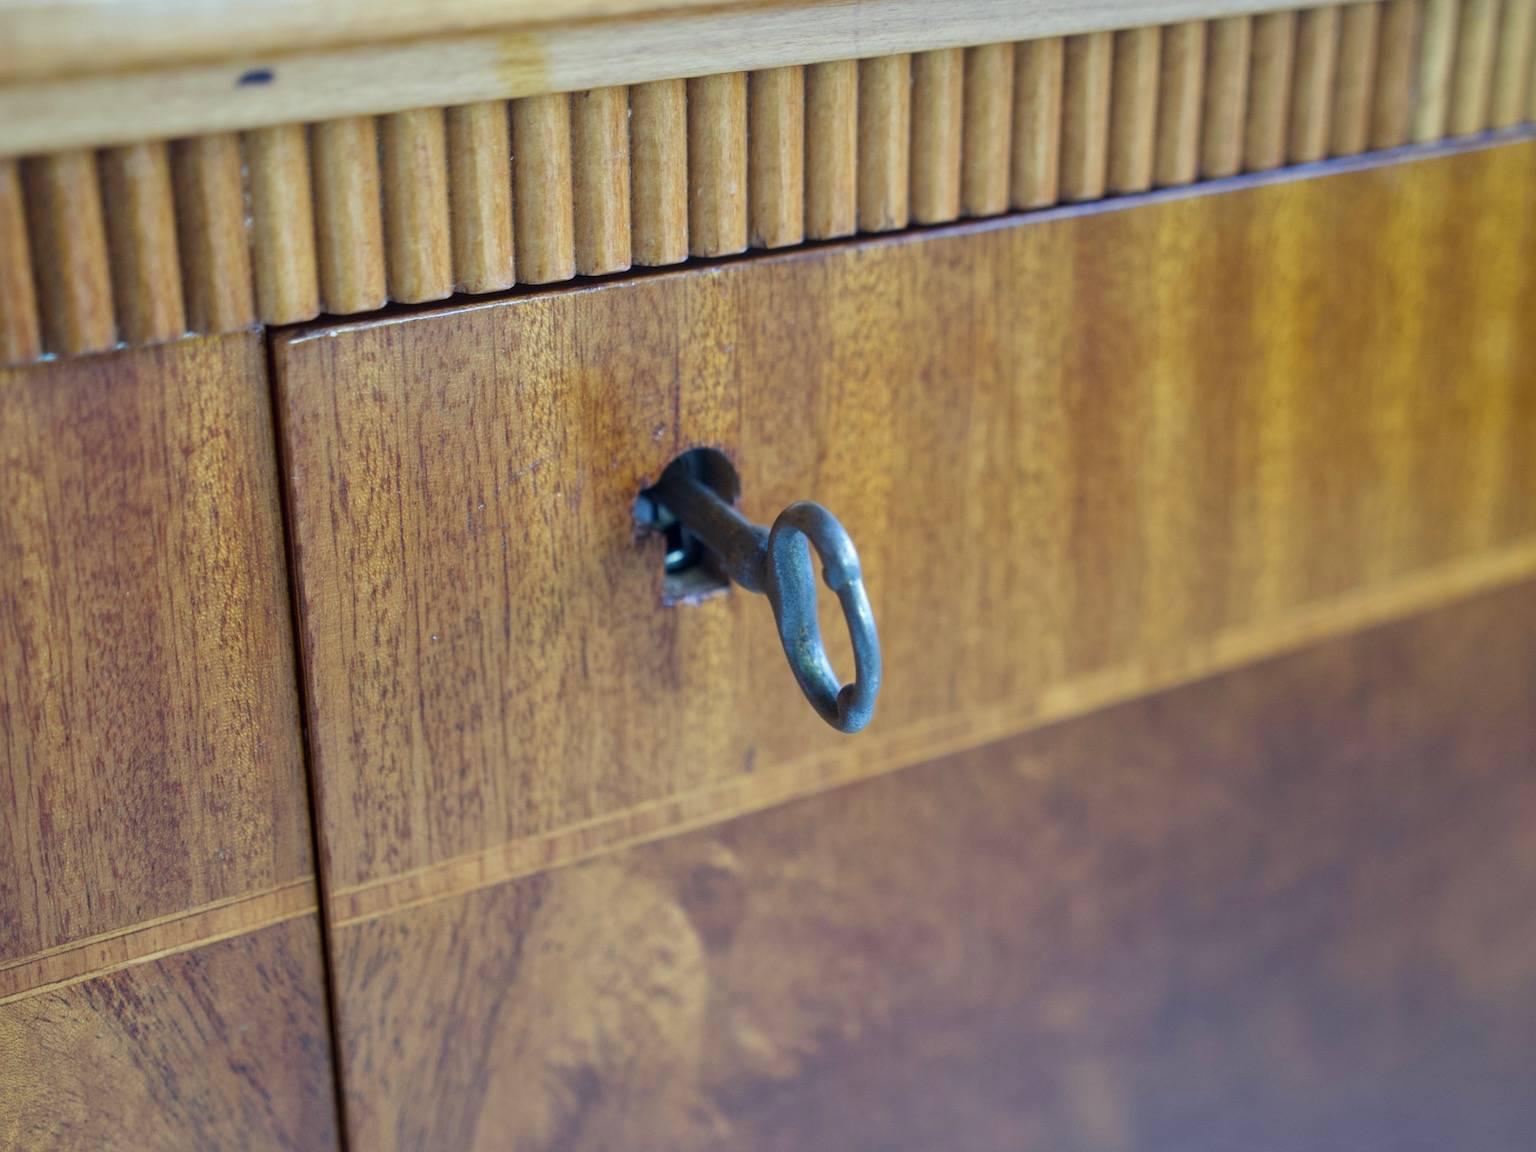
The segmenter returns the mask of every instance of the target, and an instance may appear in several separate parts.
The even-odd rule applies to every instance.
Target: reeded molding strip
[[[1515,126],[1536,119],[1536,0],[1369,0],[1358,4],[862,58],[821,62],[822,42],[779,42],[772,68],[297,124],[0,161],[0,365],[213,332],[371,311],[390,301],[419,302],[742,252],[1106,197]],[[884,47],[919,42],[916,0],[891,0],[908,21],[864,37]],[[965,1],[941,26],[950,39],[979,31],[971,24],[995,5]],[[816,34],[854,18],[813,6]],[[1086,6],[1078,16],[1103,20],[1113,6]],[[749,23],[778,6],[734,13]]]

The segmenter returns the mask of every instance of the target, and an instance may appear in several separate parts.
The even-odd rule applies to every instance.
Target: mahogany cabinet
[[[0,1149],[1111,1149],[1524,1148],[1536,1119],[1536,775],[1536,1],[1388,0],[1280,11],[1242,0],[1085,4],[655,0],[206,7],[188,0],[85,0],[71,11],[0,0]],[[853,736],[832,730],[796,684],[812,649],[780,635],[787,574],[749,532],[738,556],[679,511],[669,464],[703,451],[695,479],[764,527],[799,500],[830,508],[855,544],[884,668],[873,723]],[[833,587],[816,593],[832,669],[856,666]]]
[[[8,1148],[335,1148],[337,1139],[326,996],[273,431],[262,338],[249,333],[0,371],[0,746],[5,757],[0,843],[0,1146]]]

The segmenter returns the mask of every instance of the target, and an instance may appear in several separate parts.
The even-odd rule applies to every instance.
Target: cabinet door
[[[270,403],[261,337],[250,333],[0,372],[0,945],[0,1148],[331,1148],[336,1143],[324,982]]]
[[[707,954],[730,947],[732,903],[787,900],[774,870],[805,868],[835,887],[841,858],[771,850],[721,880],[704,833],[697,867],[621,851],[899,769],[921,774],[937,826],[904,827],[904,800],[881,816],[880,852],[966,856],[970,815],[943,811],[947,759],[1040,726],[1536,572],[1536,341],[1527,322],[1536,283],[1536,145],[1515,145],[1293,183],[939,231],[290,333],[274,344],[345,1092],[358,1139],[371,1148],[407,1147],[620,1146],[625,1099],[659,1124],[638,1146],[704,1146],[738,1131],[729,1100],[778,1081],[786,1114],[814,1105],[818,1063],[856,1060],[858,973],[919,960],[931,929],[963,949],[1050,950],[1059,919],[1100,913],[1025,902],[1016,935],[965,937],[956,884],[896,885],[879,898],[913,900],[910,941],[853,934],[825,947],[814,919],[761,938],[763,979],[776,979],[774,953],[797,974],[781,996],[834,1002],[800,1033],[720,1016],[746,976],[717,976]],[[858,542],[885,650],[886,686],[873,727],[851,741],[823,727],[794,687],[765,603],[738,591],[694,604],[662,604],[663,541],[635,530],[634,499],[677,453],[705,444],[736,462],[744,511],[761,522],[801,497],[833,508]],[[1003,1018],[955,1061],[1013,1053],[981,1091],[1027,1135],[1040,1116],[1029,1095],[1006,1096],[1033,1058]],[[857,1109],[898,1115],[928,1076],[921,1061],[847,1081]],[[1000,968],[977,968],[978,990],[932,993],[882,1048],[953,1011],[979,1014]],[[1237,848],[1186,875],[1192,901],[1261,900],[1265,881],[1227,893]],[[1375,938],[1339,920],[1302,965],[1369,952]],[[1025,838],[966,858],[1016,872],[1021,900],[1034,885]],[[1168,770],[1156,851],[1179,851],[1183,778]],[[1168,936],[1167,970],[1218,962],[1217,944]],[[975,755],[971,771],[1011,780],[1035,762],[1020,751]],[[1035,838],[1087,835],[1070,805],[1040,813]],[[1233,779],[1240,827],[1261,828],[1266,798]],[[1099,1028],[1091,999],[1066,1000],[1059,1025],[1070,1034]],[[1450,751],[1415,767],[1432,784],[1459,769]],[[1400,1018],[1384,999],[1369,1008],[1383,1046]],[[1216,750],[1205,771],[1241,773],[1248,752]],[[1212,1116],[1244,1117],[1237,1090],[1208,1101]],[[1074,1082],[1088,1126],[1098,1071]],[[1213,1025],[1213,1044],[1235,1036],[1236,1014]],[[1262,781],[1290,771],[1277,749]],[[1001,816],[1022,803],[998,783]]]

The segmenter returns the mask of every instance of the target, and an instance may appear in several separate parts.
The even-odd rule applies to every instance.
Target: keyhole
[[[646,489],[637,497],[633,516],[641,532],[662,534],[665,542],[662,596],[664,605],[694,603],[729,591],[729,582],[703,544],[667,511],[651,489]],[[696,448],[680,454],[669,463],[665,472],[681,468],[734,505],[740,491],[739,477],[730,460],[721,452],[712,448]]]

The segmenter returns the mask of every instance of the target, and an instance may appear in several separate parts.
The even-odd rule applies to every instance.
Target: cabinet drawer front
[[[1352,1147],[1523,1147],[1536,1115],[1528,1074],[1536,1047],[1536,847],[1536,582],[813,798],[344,929],[337,972],[352,1132],[364,1148],[780,1150],[1221,1150],[1256,1145],[1273,1152]]]
[[[1526,144],[1404,166],[1106,212],[905,238],[549,293],[437,313],[320,329],[284,339],[276,348],[315,765],[331,890],[343,919],[521,870],[607,837],[623,839],[914,760],[1285,641],[1437,582],[1466,579],[1536,534],[1536,342],[1529,333],[1536,231],[1529,209],[1536,147]],[[826,732],[798,695],[763,603],[738,593],[690,606],[661,606],[662,541],[636,538],[633,501],[681,449],[718,445],[738,464],[744,510],[761,521],[802,496],[833,508],[858,542],[885,648],[886,687],[873,728],[855,741]]]
[[[1536,342],[1526,321],[1536,300],[1536,145],[1516,144],[1324,178],[907,236],[292,333],[275,345],[321,843],[339,972],[388,966],[393,938],[531,873],[919,762],[1515,578],[1536,568]],[[723,449],[740,470],[743,510],[761,522],[800,497],[827,504],[858,542],[885,650],[885,688],[873,726],[853,740],[827,730],[800,698],[764,604],[739,592],[686,606],[661,604],[662,540],[635,531],[633,501],[677,453],[700,444]],[[352,998],[342,977],[343,1060],[372,1067],[419,988]],[[451,931],[498,938],[497,962],[460,970],[466,989],[502,981],[516,949],[508,916],[456,920]],[[430,1101],[434,1072],[419,1069],[380,1100],[344,1070],[364,1131],[417,1090]],[[843,636],[829,628],[834,660],[849,669]]]
[[[248,332],[0,371],[0,1149],[55,1150],[255,1147],[323,1151],[337,1146],[319,914],[266,356],[260,334]]]

